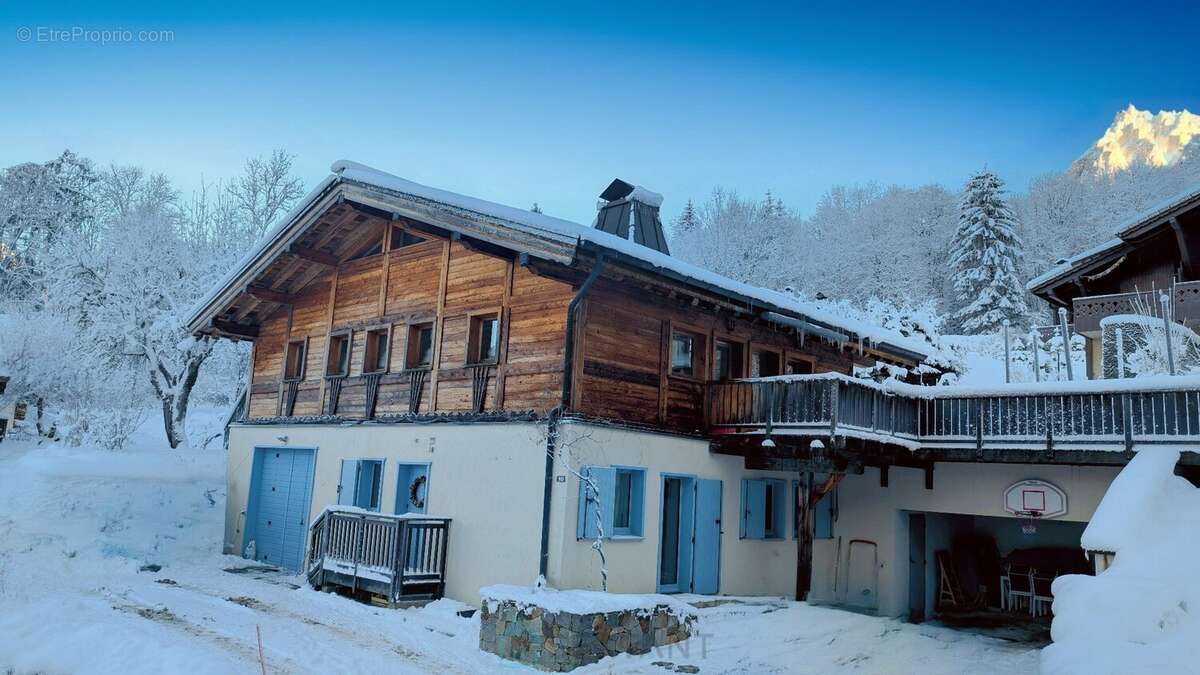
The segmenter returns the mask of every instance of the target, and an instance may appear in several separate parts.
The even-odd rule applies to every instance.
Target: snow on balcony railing
[[[1200,377],[1189,376],[1010,384],[981,387],[959,386],[923,387],[891,381],[880,383],[834,374],[784,376],[710,383],[708,395],[708,423],[714,435],[748,433],[862,438],[908,447],[981,447],[1042,448],[1054,446],[1084,446],[1088,449],[1129,450],[1134,443],[1194,443],[1200,436]]]

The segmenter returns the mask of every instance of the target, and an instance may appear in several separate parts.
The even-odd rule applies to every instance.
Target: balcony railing
[[[920,387],[895,383],[882,384],[835,374],[820,374],[709,383],[708,424],[712,435],[748,434],[814,437],[851,437],[915,448],[1024,448],[1071,447],[1094,450],[1127,450],[1140,443],[1194,445],[1200,438],[1200,377],[1158,377],[1137,379],[1008,385],[985,389],[962,387]]]
[[[330,507],[311,525],[307,575],[310,583],[316,588],[339,586],[353,592],[361,591],[381,597],[392,603],[408,600],[441,598],[444,592],[448,534],[450,519],[428,517],[416,514],[389,515],[342,507]]]
[[[1170,288],[1135,292],[1077,297],[1073,301],[1074,330],[1087,333],[1100,330],[1100,320],[1112,315],[1136,313],[1134,308],[1139,305],[1159,309],[1159,295],[1164,292],[1170,292]],[[1200,281],[1174,283],[1172,296],[1174,315],[1176,321],[1190,327],[1200,323]]]

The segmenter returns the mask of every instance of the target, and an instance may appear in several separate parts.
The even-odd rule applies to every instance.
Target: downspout
[[[604,263],[604,255],[599,253],[587,277],[576,293],[568,306],[564,350],[563,375],[563,389],[560,405],[550,412],[547,423],[547,439],[545,465],[542,521],[539,564],[539,574],[544,577],[548,573],[551,499],[554,479],[554,460],[557,450],[557,438],[560,415],[570,406],[575,336],[576,313],[579,307],[603,269]]]

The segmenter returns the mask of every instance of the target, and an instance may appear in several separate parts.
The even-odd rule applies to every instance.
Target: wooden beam
[[[293,295],[261,286],[251,286],[246,289],[246,294],[260,301],[271,302],[286,305],[293,305],[295,297]]]
[[[1194,262],[1187,245],[1187,239],[1179,222],[1176,217],[1172,217],[1168,220],[1174,233],[1177,245],[1183,270],[1188,279],[1195,279],[1195,274]]]
[[[331,267],[335,267],[339,264],[339,260],[331,254],[319,250],[298,246],[294,246],[289,249],[288,253],[293,256],[314,263]]]
[[[213,319],[211,323],[212,328],[224,334],[252,340],[258,336],[258,327],[226,321],[221,319]]]

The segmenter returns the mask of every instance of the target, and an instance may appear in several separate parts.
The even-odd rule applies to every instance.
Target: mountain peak
[[[1126,170],[1136,165],[1160,167],[1173,165],[1182,158],[1187,147],[1192,140],[1200,137],[1200,116],[1186,111],[1160,111],[1156,113],[1140,110],[1131,104],[1126,108],[1117,113],[1113,122],[1103,135],[1079,161],[1082,167],[1098,173],[1114,173]]]

